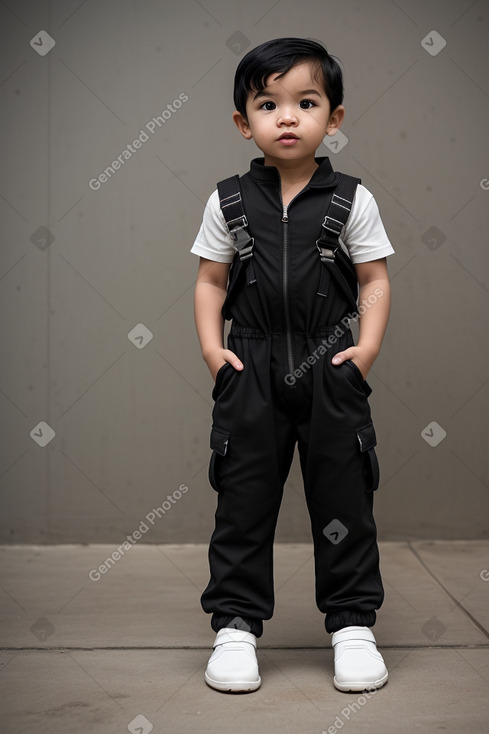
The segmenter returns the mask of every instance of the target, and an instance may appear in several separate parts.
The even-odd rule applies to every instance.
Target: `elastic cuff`
[[[231,615],[213,614],[211,620],[211,627],[216,633],[223,628],[233,628],[252,633],[257,638],[261,637],[263,633],[263,621],[257,619],[235,615]]]
[[[325,628],[328,633],[334,633],[347,626],[359,626],[374,627],[376,620],[376,611],[362,612],[350,610],[344,610],[340,611],[336,611],[328,612],[325,619]]]

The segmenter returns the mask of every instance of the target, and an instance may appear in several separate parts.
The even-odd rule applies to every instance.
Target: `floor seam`
[[[412,553],[424,569],[444,592],[453,602],[471,621],[482,633],[489,641],[489,633],[485,628],[453,595],[444,585],[431,570],[413,546],[411,541],[407,541],[407,545]]]
[[[16,652],[25,651],[40,652],[95,651],[191,651],[203,650],[207,652],[210,648],[208,644],[201,646],[164,646],[96,647],[77,646],[63,647],[40,647],[24,646],[20,647],[6,646],[0,646],[0,652]],[[410,644],[378,645],[378,649],[389,650],[401,650],[405,649],[412,650],[450,649],[455,650],[489,649],[489,642],[487,643],[475,643],[459,644],[461,643],[424,645]],[[284,646],[262,645],[257,648],[260,650],[282,650],[299,651],[303,650],[316,651],[323,651],[332,650],[332,646]]]

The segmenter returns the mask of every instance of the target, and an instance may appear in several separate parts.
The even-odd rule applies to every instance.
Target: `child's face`
[[[265,165],[273,165],[277,163],[293,162],[298,163],[314,156],[316,151],[326,134],[333,135],[340,126],[344,116],[344,108],[340,105],[331,113],[329,101],[322,85],[315,80],[313,75],[314,67],[310,62],[304,62],[292,67],[285,75],[276,80],[277,74],[271,74],[267,80],[267,85],[261,93],[249,92],[246,108],[247,122],[237,110],[233,115],[234,121],[245,138],[254,140],[257,146],[265,154]],[[295,137],[282,139],[283,134],[291,132]]]

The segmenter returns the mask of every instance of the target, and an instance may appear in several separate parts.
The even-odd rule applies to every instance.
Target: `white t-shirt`
[[[358,184],[348,220],[340,233],[340,244],[351,259],[354,264],[367,262],[386,257],[395,252],[389,240],[382,222],[376,201],[371,193],[363,185]],[[231,263],[235,253],[230,235],[220,206],[217,188],[209,198],[204,211],[202,224],[191,250],[192,253],[209,260],[226,263]],[[318,233],[322,223],[318,222]]]

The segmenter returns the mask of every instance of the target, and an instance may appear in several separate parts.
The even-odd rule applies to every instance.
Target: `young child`
[[[336,134],[344,119],[342,70],[320,42],[297,38],[279,38],[258,46],[243,57],[235,74],[233,119],[243,137],[256,143],[264,157],[252,159],[250,171],[238,179],[242,197],[214,192],[209,198],[199,232],[191,251],[200,257],[195,294],[195,320],[203,356],[214,380],[209,480],[218,493],[215,527],[209,546],[210,582],[200,598],[204,611],[212,614],[211,627],[217,634],[204,678],[209,686],[224,692],[253,691],[261,685],[256,655],[256,639],[263,633],[263,621],[272,618],[274,602],[273,573],[273,539],[284,486],[297,443],[314,545],[317,607],[326,614],[325,625],[334,649],[334,686],[345,692],[383,687],[389,676],[371,630],[384,597],[372,507],[378,476],[375,435],[367,399],[371,390],[365,379],[380,349],[391,305],[386,257],[393,252],[372,194],[355,180],[354,197],[334,196],[344,175],[334,172],[328,157],[314,157],[325,136]],[[343,259],[352,264],[354,287],[353,307]],[[359,339],[355,347],[349,323],[359,317]],[[227,348],[223,344],[224,319],[232,319]],[[337,222],[352,208],[345,226]],[[247,219],[240,218],[240,199]]]

